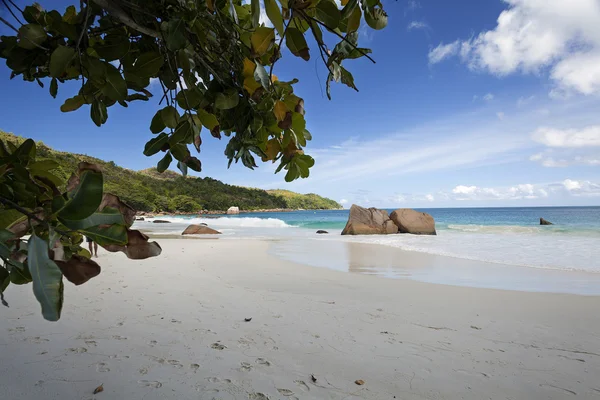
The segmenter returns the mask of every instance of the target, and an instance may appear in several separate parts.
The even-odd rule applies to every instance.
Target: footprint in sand
[[[283,389],[277,388],[278,391],[281,395],[286,396],[292,396],[294,394],[291,390],[287,389]]]
[[[211,348],[219,350],[225,350],[223,349],[228,348],[224,345],[219,343],[213,343],[211,346]]]
[[[151,347],[155,346],[158,342],[156,340],[152,340],[148,342],[148,345],[152,346]]]
[[[150,381],[144,380],[140,380],[137,382],[143,386],[154,388],[158,388],[162,387],[162,383],[157,381]]]
[[[97,346],[97,342],[92,340],[86,340],[85,342],[88,346],[95,347]]]
[[[171,319],[171,323],[176,323],[181,324],[181,321],[175,319]]]
[[[38,336],[36,337],[29,337],[22,340],[25,341],[26,341],[38,344],[49,341],[48,339],[42,338]]]
[[[69,348],[67,351],[69,352],[81,354],[82,353],[86,353],[87,351],[87,349],[83,347],[80,347],[76,348]]]
[[[196,373],[200,366],[201,365],[194,363],[190,365],[190,369],[192,369]]]
[[[262,393],[250,393],[249,395],[249,399],[252,400],[269,400],[270,398],[266,395]]]
[[[24,332],[25,330],[25,328],[23,327],[17,327],[13,329],[8,329],[9,332]]]
[[[96,371],[99,372],[109,372],[110,370],[111,369],[107,367],[107,364],[101,362],[96,364]]]
[[[142,375],[146,375],[148,372],[148,368],[147,368],[143,367],[145,368],[141,368],[137,371]]]
[[[245,371],[247,372],[251,370],[252,369],[252,365],[251,364],[246,362],[242,362],[241,364],[240,371]]]
[[[256,358],[256,363],[262,365],[267,366],[271,366],[271,363],[267,360],[263,358],[258,358],[257,360]]]
[[[302,390],[306,391],[310,391],[310,389],[309,387],[304,381],[300,380],[295,380],[294,383],[299,386]]]
[[[171,365],[177,368],[183,368],[183,365],[177,360],[168,360],[167,362]]]
[[[127,337],[123,337],[118,335],[116,335],[112,336],[113,339],[120,340],[127,340]]]

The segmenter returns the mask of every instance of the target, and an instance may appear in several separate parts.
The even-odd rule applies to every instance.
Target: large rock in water
[[[220,234],[222,233],[206,226],[202,225],[198,225],[192,224],[187,227],[182,233],[182,235],[195,234]]]
[[[406,233],[424,235],[436,235],[435,222],[432,216],[426,213],[417,211],[412,209],[399,209],[392,212],[390,216],[391,219],[398,228],[399,233]]]
[[[540,225],[553,225],[553,223],[544,219],[545,218],[540,218]]]
[[[384,234],[389,234],[398,233],[398,228],[389,217],[387,211],[374,208],[364,208],[353,204],[350,209],[349,219],[341,235],[361,235]]]
[[[239,214],[239,207],[233,206],[229,208],[228,207],[227,214],[230,215],[235,214]]]

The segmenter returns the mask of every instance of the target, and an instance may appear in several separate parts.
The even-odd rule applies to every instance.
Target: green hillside
[[[313,193],[305,194],[300,194],[286,190],[279,189],[275,190],[269,190],[266,192],[284,200],[288,208],[295,209],[338,209],[343,207],[340,204],[333,200],[319,196]]]
[[[107,162],[93,157],[54,150],[38,142],[38,159],[50,159],[60,163],[60,169],[55,173],[66,181],[81,160],[98,164],[103,168],[105,180],[105,190],[115,194],[139,211],[195,213],[201,210],[225,210],[231,206],[237,206],[242,210],[251,210],[284,208],[295,209],[299,208],[312,209],[339,208],[339,203],[313,194],[303,195],[286,191],[274,191],[270,193],[265,190],[233,186],[211,178],[184,177],[178,173],[170,171],[160,174],[154,168],[141,171],[135,171],[120,167],[111,161]],[[25,139],[0,130],[0,139],[18,144]]]

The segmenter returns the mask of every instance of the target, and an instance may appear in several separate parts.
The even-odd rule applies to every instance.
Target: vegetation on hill
[[[231,206],[237,206],[244,210],[250,210],[284,208],[295,209],[328,209],[341,207],[337,202],[312,194],[304,195],[288,191],[271,191],[233,186],[211,178],[184,177],[180,174],[172,171],[158,172],[153,168],[140,171],[135,171],[120,167],[111,161],[105,161],[89,156],[53,150],[42,143],[38,143],[38,159],[48,159],[56,161],[60,166],[54,173],[66,182],[80,162],[85,161],[100,165],[103,171],[105,182],[105,191],[115,194],[138,211],[194,213],[204,210],[225,210]],[[24,138],[0,131],[0,139],[18,144],[24,142]]]
[[[325,198],[313,193],[305,194],[301,194],[286,190],[278,189],[276,190],[268,190],[267,192],[284,200],[288,208],[295,209],[338,209],[343,207],[340,204],[333,200]]]

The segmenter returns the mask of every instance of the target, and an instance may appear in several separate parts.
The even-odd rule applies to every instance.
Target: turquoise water
[[[292,260],[298,260],[299,255],[319,256],[329,243],[332,249],[340,243],[364,243],[467,260],[481,261],[514,267],[527,267],[541,269],[600,273],[600,207],[541,207],[537,208],[477,208],[421,209],[435,217],[438,236],[401,235],[347,236],[340,235],[348,217],[349,210],[304,211],[273,213],[250,213],[233,216],[185,216],[159,217],[170,220],[172,224],[154,224],[149,221],[136,223],[136,227],[152,233],[180,234],[189,223],[205,223],[223,233],[219,238],[228,239],[255,237],[279,240],[274,252],[280,257]],[[540,216],[556,224],[551,226],[539,226]],[[319,251],[310,251],[311,245],[315,241],[323,242],[318,245]],[[329,235],[316,235],[318,229],[328,230]],[[301,261],[310,264],[305,258]]]
[[[514,230],[519,231],[518,227],[525,228],[545,229],[545,232],[590,235],[600,235],[600,207],[532,207],[530,208],[453,208],[417,209],[433,215],[438,230],[459,230],[472,231],[476,230],[501,232],[501,227],[506,227],[507,232]],[[244,214],[233,218],[246,218],[250,217],[279,219],[289,225],[303,228],[318,229],[343,229],[348,218],[349,210],[324,210],[322,211],[306,211],[271,213],[252,213]],[[540,216],[556,224],[552,226],[540,227],[539,222]],[[393,209],[386,210],[391,213]]]

